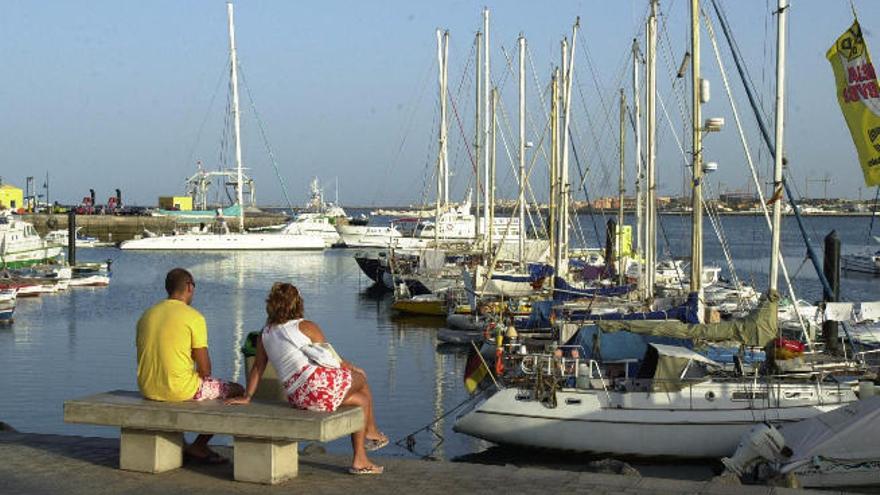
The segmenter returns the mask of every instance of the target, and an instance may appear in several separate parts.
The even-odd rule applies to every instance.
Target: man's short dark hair
[[[165,280],[165,286],[167,294],[170,296],[175,293],[182,292],[186,289],[187,284],[194,284],[194,280],[190,272],[182,268],[174,268],[167,273]]]

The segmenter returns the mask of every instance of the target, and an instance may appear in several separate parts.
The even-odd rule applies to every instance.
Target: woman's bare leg
[[[351,438],[353,453],[352,467],[356,469],[373,468],[380,468],[371,462],[368,457],[365,449],[366,427],[352,434]],[[353,405],[362,407],[366,415],[366,411],[369,400],[362,392],[348,393],[342,404],[345,405]]]
[[[386,438],[378,429],[375,420],[372,396],[368,383],[364,375],[356,371],[352,371],[352,385],[347,393],[347,397],[354,394],[360,394],[364,396],[366,404],[361,405],[364,411],[366,431],[366,438],[373,440],[378,440]]]

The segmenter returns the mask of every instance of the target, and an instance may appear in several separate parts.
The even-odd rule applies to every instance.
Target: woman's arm
[[[231,398],[224,402],[228,405],[239,404],[248,404],[255,393],[268,362],[268,358],[261,338],[257,338],[257,350],[254,362],[247,379],[247,385],[244,397]]]
[[[313,322],[308,320],[303,320],[299,326],[300,331],[308,337],[314,343],[323,343],[327,341],[319,326]],[[360,373],[365,376],[367,375],[362,369],[343,359],[340,359],[340,366],[349,370]]]

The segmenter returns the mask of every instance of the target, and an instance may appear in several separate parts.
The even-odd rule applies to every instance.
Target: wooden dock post
[[[824,254],[823,271],[831,286],[833,293],[833,297],[824,296],[824,302],[835,302],[839,301],[840,289],[840,240],[835,230],[832,230],[824,239]],[[829,353],[836,354],[839,350],[838,327],[838,322],[834,321],[824,321],[822,331],[826,349]]]
[[[76,211],[72,209],[68,211],[68,244],[67,248],[68,252],[68,263],[71,267],[76,264]]]

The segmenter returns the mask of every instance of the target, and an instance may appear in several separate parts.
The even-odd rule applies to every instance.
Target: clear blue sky
[[[50,174],[52,199],[75,203],[93,187],[102,203],[119,186],[130,203],[154,204],[157,196],[183,193],[183,181],[201,159],[209,169],[217,167],[225,112],[228,49],[225,2],[221,0],[165,1],[5,1],[0,22],[4,82],[0,87],[0,177],[23,188],[25,176]],[[462,197],[471,173],[462,137],[473,135],[472,56],[473,35],[481,25],[482,2],[237,1],[236,22],[240,63],[294,204],[304,203],[310,178],[318,175],[331,198],[337,176],[342,204],[409,204],[423,200],[436,153],[437,106],[435,28],[451,30],[450,91],[462,124],[450,127],[453,198]],[[502,86],[503,136],[513,146],[516,139],[515,76],[506,68],[504,52],[514,57],[517,34],[525,33],[535,73],[529,68],[529,108],[532,136],[545,124],[539,93],[547,84],[552,65],[558,63],[559,39],[569,34],[576,15],[582,18],[577,50],[574,113],[580,160],[589,163],[591,196],[613,195],[617,160],[617,88],[623,84],[630,99],[629,49],[633,35],[640,38],[648,0],[617,2],[600,0],[572,2],[487,2],[492,14],[493,81]],[[826,49],[852,21],[848,0],[794,0],[790,15],[787,150],[798,189],[804,190],[804,177],[831,177],[828,195],[856,197],[862,184],[855,153],[837,104]],[[772,101],[775,36],[774,0],[722,0],[753,76],[768,103]],[[702,56],[705,77],[711,80],[713,99],[704,109],[704,116],[724,116],[729,124],[723,133],[711,135],[705,144],[707,159],[721,163],[710,183],[729,189],[746,186],[745,162],[705,29]],[[661,0],[665,29],[659,66],[661,92],[678,136],[685,130],[683,112],[669,83],[688,44],[686,0]],[[259,204],[283,204],[283,198],[245,92],[242,102],[245,161],[256,181]],[[678,194],[682,183],[682,159],[661,111],[660,192]],[[880,2],[855,1],[872,53],[880,54]],[[741,114],[746,116],[752,150],[766,173],[768,161],[737,79],[733,80]],[[511,197],[514,184],[504,148],[499,148],[499,193]],[[544,196],[545,162],[539,160],[533,186]],[[735,77],[725,43],[719,39],[730,77]],[[810,183],[810,196],[821,194],[821,183]]]

